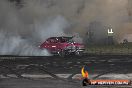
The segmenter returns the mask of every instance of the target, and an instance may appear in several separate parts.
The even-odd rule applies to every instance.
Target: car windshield
[[[73,38],[72,40],[73,37],[60,37],[59,39],[61,43],[68,42],[73,42]]]

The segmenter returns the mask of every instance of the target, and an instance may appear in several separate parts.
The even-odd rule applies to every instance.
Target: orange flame
[[[81,71],[83,78],[88,78],[89,74],[88,75],[88,71],[84,71],[84,66]]]

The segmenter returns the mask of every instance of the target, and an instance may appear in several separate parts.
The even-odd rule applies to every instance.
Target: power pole
[[[112,27],[109,27],[108,30],[108,44],[110,45],[114,44],[113,35],[114,33]]]

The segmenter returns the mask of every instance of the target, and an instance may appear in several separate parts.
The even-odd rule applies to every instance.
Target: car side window
[[[53,39],[50,39],[50,43],[57,43],[57,41],[54,37]]]
[[[50,39],[48,39],[44,42],[46,43],[50,43]]]
[[[50,39],[50,43],[54,43],[54,39]]]
[[[74,43],[73,39],[71,39],[66,42],[70,43]]]
[[[49,40],[46,40],[45,43],[49,43]]]
[[[60,39],[59,40],[60,43],[65,43],[66,41],[66,39],[62,38]]]
[[[58,43],[58,40],[56,39],[54,39],[54,43]]]
[[[66,42],[66,39],[62,39],[62,43]]]

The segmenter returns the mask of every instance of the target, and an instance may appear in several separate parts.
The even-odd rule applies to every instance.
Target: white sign
[[[108,29],[108,34],[113,34],[113,32],[114,34],[113,29]]]

